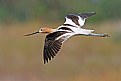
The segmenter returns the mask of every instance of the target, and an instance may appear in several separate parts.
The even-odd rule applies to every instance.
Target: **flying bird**
[[[36,32],[25,35],[26,36],[28,36],[39,33],[47,33],[45,40],[43,54],[44,64],[46,63],[53,58],[54,58],[61,48],[62,44],[69,38],[76,35],[94,36],[103,37],[109,37],[109,35],[105,34],[99,34],[93,33],[94,31],[95,30],[85,29],[83,27],[85,23],[86,19],[96,14],[95,12],[87,12],[85,13],[69,14],[65,16],[65,20],[64,24],[60,25],[58,28],[54,29],[46,27],[42,28]]]

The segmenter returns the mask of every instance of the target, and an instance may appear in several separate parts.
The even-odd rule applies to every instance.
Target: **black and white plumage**
[[[46,36],[45,40],[43,53],[44,63],[44,64],[46,63],[53,58],[54,58],[61,48],[62,45],[64,41],[65,41],[69,38],[76,35],[80,35],[91,36],[95,36],[106,37],[109,35],[105,34],[98,34],[92,33],[94,30],[83,29],[82,27],[85,23],[86,19],[96,14],[95,12],[89,12],[85,13],[71,14],[69,14],[64,18],[66,19],[64,23],[65,24],[63,24],[56,29],[49,29],[51,28],[47,29],[49,28],[42,29],[42,28],[38,31],[36,32],[39,33],[41,32],[42,34],[43,32],[50,33]],[[25,35],[28,36],[33,34],[29,34],[27,34],[29,35]],[[32,33],[34,34],[36,33]]]

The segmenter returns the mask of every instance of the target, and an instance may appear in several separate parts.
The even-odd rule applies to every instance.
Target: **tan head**
[[[49,28],[47,27],[43,27],[45,28],[41,28],[40,30],[33,33],[31,33],[23,36],[28,36],[39,33],[51,33],[55,31],[56,29]]]
[[[43,28],[42,28],[38,31],[41,33],[51,33],[55,31],[56,30],[51,28],[45,27]]]

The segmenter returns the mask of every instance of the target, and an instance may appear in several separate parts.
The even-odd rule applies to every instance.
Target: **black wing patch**
[[[83,19],[87,19],[87,18],[92,16],[96,14],[96,12],[87,12],[83,13],[73,14],[68,14],[66,17],[72,20],[76,25],[80,26],[79,22],[77,21],[79,20],[78,16],[79,16]]]
[[[70,24],[63,24],[63,26],[66,26],[77,27]]]
[[[67,30],[71,32],[75,32],[73,30],[67,27],[61,27],[57,30]]]
[[[79,13],[78,15],[83,19],[90,17],[96,14],[96,12],[88,12],[86,13]]]
[[[56,40],[57,41],[49,41],[47,46],[46,44],[44,47],[44,65],[47,61],[48,63],[48,60],[52,60],[50,59],[55,58],[53,57],[57,54],[61,47],[62,43]]]
[[[74,14],[68,14],[67,17],[68,18],[72,20],[76,25],[80,26],[79,22],[77,21],[79,20],[78,15]]]
[[[65,39],[61,39],[61,38],[57,40],[55,40],[56,38],[68,32],[64,31],[56,31],[58,32],[51,33],[46,36],[45,41],[43,55],[44,61],[44,65],[47,61],[48,64],[48,61],[52,59],[52,57],[53,59],[55,55],[56,57],[56,55],[60,49],[62,45],[62,43],[64,40]]]

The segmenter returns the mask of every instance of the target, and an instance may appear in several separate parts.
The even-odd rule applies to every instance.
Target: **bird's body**
[[[48,34],[45,39],[44,50],[43,52],[44,64],[53,58],[55,58],[53,57],[57,54],[61,47],[64,41],[65,41],[69,38],[76,35],[80,35],[91,36],[95,36],[106,37],[109,35],[105,34],[99,34],[91,33],[95,30],[91,30],[82,28],[84,24],[86,19],[91,16],[95,15],[95,12],[90,12],[86,13],[73,14],[69,14],[64,18],[66,19],[65,23],[59,26],[59,27],[55,29],[44,27],[46,28],[42,28],[38,31],[24,36],[34,35],[32,34],[41,33],[48,33]]]

